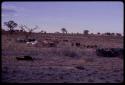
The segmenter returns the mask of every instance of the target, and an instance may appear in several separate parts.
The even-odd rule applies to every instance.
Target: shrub
[[[84,70],[86,68],[82,66],[76,66],[75,68],[79,69],[80,70]]]
[[[81,55],[80,51],[69,48],[70,49],[64,48],[60,51],[62,51],[62,55],[72,57],[80,57],[81,56],[80,53]]]

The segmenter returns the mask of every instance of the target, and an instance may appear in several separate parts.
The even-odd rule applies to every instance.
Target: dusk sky
[[[6,21],[13,20],[19,24],[26,25],[29,27],[35,27],[35,25],[38,25],[39,27],[40,28],[35,31],[39,31],[44,30],[48,32],[54,32],[58,31],[61,32],[60,28],[66,28],[68,32],[76,32],[83,33],[83,30],[87,30],[86,29],[90,31],[90,33],[95,33],[100,32],[102,33],[107,32],[122,33],[123,35],[123,3],[121,2],[116,1],[110,2],[112,1],[96,2],[98,1],[92,2],[69,2],[47,2],[43,1],[45,2],[3,2],[2,5],[2,24]]]

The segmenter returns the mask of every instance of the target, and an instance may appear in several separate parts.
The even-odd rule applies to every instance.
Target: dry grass
[[[114,83],[118,83],[123,81],[123,60],[119,58],[105,58],[96,56],[95,51],[95,49],[86,49],[82,48],[72,47],[68,44],[63,45],[61,43],[60,46],[50,48],[39,46],[40,44],[36,47],[37,46],[29,46],[24,43],[17,43],[15,40],[17,36],[13,37],[4,35],[3,37],[2,35],[2,80],[3,82],[16,83],[14,82],[21,83],[107,83],[105,82]],[[29,55],[33,57],[34,61],[18,61],[17,62],[16,57],[22,56],[25,55]],[[86,38],[88,40],[83,39],[77,40],[79,41],[86,44],[87,43],[93,44],[94,38],[91,42],[90,40],[92,39]],[[121,43],[122,40],[117,43],[115,40],[113,42],[121,47],[123,43]],[[107,38],[107,43],[105,43],[106,41],[102,39],[103,43],[105,44],[109,44],[108,41],[109,41]],[[94,43],[97,42],[97,44],[101,42],[97,38]],[[37,36],[40,40],[42,38],[38,36]]]
[[[51,54],[50,55],[64,56],[73,57],[71,58],[76,57],[78,58],[82,56],[84,51],[78,48],[70,48],[72,47],[68,48],[64,47],[65,48],[54,48],[46,49],[48,50],[44,52]]]

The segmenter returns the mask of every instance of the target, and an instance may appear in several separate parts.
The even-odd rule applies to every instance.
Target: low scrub
[[[78,50],[70,49],[62,49],[62,51],[61,51],[64,56],[75,57],[80,57],[81,55],[81,54]]]
[[[86,68],[82,66],[76,66],[75,68],[79,69],[80,70],[84,70]]]
[[[52,55],[57,56],[62,56],[75,57],[81,57],[83,53],[81,50],[82,49],[72,48],[68,48],[64,47],[66,48],[55,48],[47,49],[46,52],[47,55],[51,55],[52,57]],[[45,52],[44,53],[45,55]]]

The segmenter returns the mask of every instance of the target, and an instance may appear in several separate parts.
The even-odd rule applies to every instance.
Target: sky
[[[36,25],[40,28],[34,31],[38,32],[42,30],[44,30],[48,32],[61,32],[61,28],[66,28],[69,33],[75,33],[80,32],[78,33],[83,33],[83,30],[89,30],[91,34],[92,33],[96,33],[98,32],[102,33],[109,32],[119,33],[123,34],[123,11],[123,2],[117,1],[104,1],[98,2],[100,1],[90,2],[92,1],[86,2],[82,1],[76,2],[64,2],[58,1],[60,2],[55,1],[51,2],[47,2],[43,1],[45,2],[3,2],[2,5],[2,27],[5,29],[7,29],[7,27],[3,26],[3,22],[6,22],[10,20],[14,20],[19,25],[26,25],[31,28],[35,27]],[[19,29],[18,27],[15,29]]]

